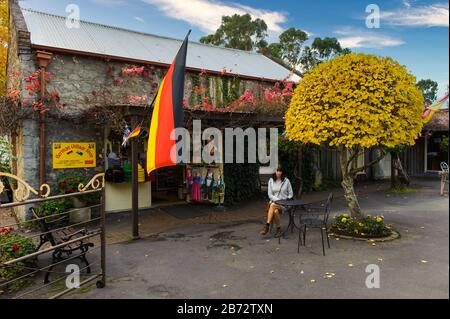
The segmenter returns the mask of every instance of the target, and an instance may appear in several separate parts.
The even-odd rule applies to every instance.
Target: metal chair
[[[323,254],[325,257],[324,231],[327,239],[328,248],[330,248],[330,241],[329,241],[327,225],[333,199],[333,193],[330,193],[324,206],[320,207],[309,206],[307,205],[305,206],[306,212],[299,215],[299,228],[304,231],[299,231],[298,244],[298,253],[300,246],[302,232],[303,234],[303,245],[306,246],[306,232],[308,228],[315,228],[320,229],[321,233]]]

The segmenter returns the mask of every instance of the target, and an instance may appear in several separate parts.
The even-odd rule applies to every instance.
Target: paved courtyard
[[[136,241],[109,245],[107,259],[108,285],[103,289],[94,289],[74,294],[66,298],[449,298],[449,198],[439,196],[437,181],[419,181],[415,185],[423,190],[418,193],[395,195],[380,190],[361,197],[361,205],[366,212],[382,213],[388,223],[392,223],[401,234],[401,238],[390,242],[372,244],[365,241],[341,240],[331,239],[331,247],[324,258],[321,253],[320,234],[312,230],[308,235],[307,244],[297,255],[296,236],[290,234],[279,245],[277,240],[269,237],[261,238],[258,233],[262,224],[261,219],[213,224],[196,224],[181,227]],[[365,269],[368,264],[377,264],[380,268],[380,289],[368,289],[365,285],[366,275]],[[345,203],[341,197],[334,202],[333,213],[345,212]],[[330,278],[324,278],[326,273],[335,274]]]

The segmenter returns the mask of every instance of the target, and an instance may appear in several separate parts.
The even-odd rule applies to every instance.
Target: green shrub
[[[298,165],[297,156],[298,151],[302,148],[302,158],[301,162],[302,180],[302,192],[310,192],[314,183],[315,174],[313,157],[314,148],[306,145],[302,146],[302,144],[298,142],[288,140],[283,136],[279,136],[279,162],[292,185],[294,193],[295,195],[298,191],[298,185],[295,174]]]
[[[60,194],[67,194],[79,192],[78,187],[81,184],[85,185],[89,182],[90,178],[89,177],[79,173],[70,174],[64,175],[59,178],[57,182],[57,189]],[[77,197],[80,201],[85,202],[89,204],[97,204],[100,198],[100,193],[94,193],[90,194],[86,194]]]
[[[386,226],[384,221],[384,217],[380,215],[373,217],[369,214],[363,219],[351,218],[349,214],[341,214],[336,216],[333,223],[332,228],[335,232],[351,236],[360,237],[382,237],[390,235],[392,233],[391,229]]]
[[[260,193],[259,182],[259,165],[254,163],[244,163],[240,164],[236,163],[233,164],[229,163],[224,164],[224,179],[226,187],[225,190],[225,205],[231,205],[252,199]]]
[[[62,199],[51,200],[49,201],[43,202],[37,207],[36,211],[39,217],[51,216],[52,215],[60,214],[69,210],[72,206],[70,199],[64,198]]]
[[[37,262],[37,258],[31,258],[18,262],[11,266],[3,266],[2,263],[30,254],[36,251],[36,246],[31,239],[17,233],[15,233],[13,227],[0,228],[0,282],[8,281],[24,274],[29,271],[26,267],[36,267]],[[27,281],[21,280],[10,285],[6,288],[10,290],[14,290],[19,288]]]

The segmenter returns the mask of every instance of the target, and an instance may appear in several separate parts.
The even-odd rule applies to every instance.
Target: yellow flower
[[[371,216],[371,214],[367,214],[367,217],[370,218]]]
[[[347,217],[346,219],[345,217],[341,219],[341,222],[346,222],[347,221]]]
[[[348,218],[349,216],[349,214],[345,213],[347,214],[343,214],[342,216]]]
[[[382,221],[383,219],[381,217],[377,217],[376,219],[376,223],[377,221],[378,223]]]

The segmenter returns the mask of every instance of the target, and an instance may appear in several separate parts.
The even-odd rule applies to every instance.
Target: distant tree
[[[210,34],[199,39],[201,43],[210,44],[243,50],[247,51],[251,51],[267,47],[267,43],[265,39],[267,36],[267,24],[261,19],[256,19],[252,20],[252,17],[248,14],[241,15],[235,14],[231,16],[223,16],[221,25],[214,34]]]
[[[305,46],[305,47],[300,58],[300,63],[302,71],[304,74],[309,72],[315,66],[320,63],[320,61],[317,55],[317,52],[314,50],[309,46]]]
[[[425,102],[426,102],[431,105],[437,98],[438,87],[438,83],[430,79],[423,79],[417,82],[417,87],[421,90],[424,97]]]
[[[293,69],[297,68],[300,61],[300,55],[304,44],[308,37],[307,33],[299,29],[293,28],[289,28],[279,35],[279,43],[275,44],[271,44],[277,49],[269,53],[277,53],[276,57],[278,57],[286,61],[291,67]]]
[[[337,55],[340,55],[343,51],[343,50],[338,40],[335,38],[326,37],[322,39],[323,38],[317,37],[319,38],[315,38],[312,44],[312,49],[313,49],[317,52],[320,59],[324,60],[328,60],[333,57]]]
[[[7,56],[8,34],[8,0],[0,0],[0,96],[6,95],[6,66]]]
[[[323,38],[317,37],[313,41],[310,47],[308,46],[305,47],[300,58],[300,64],[302,65],[302,69],[303,73],[308,73],[312,68],[320,63],[327,61],[334,57],[351,53],[351,50],[348,48],[343,48],[337,39],[328,37]]]

